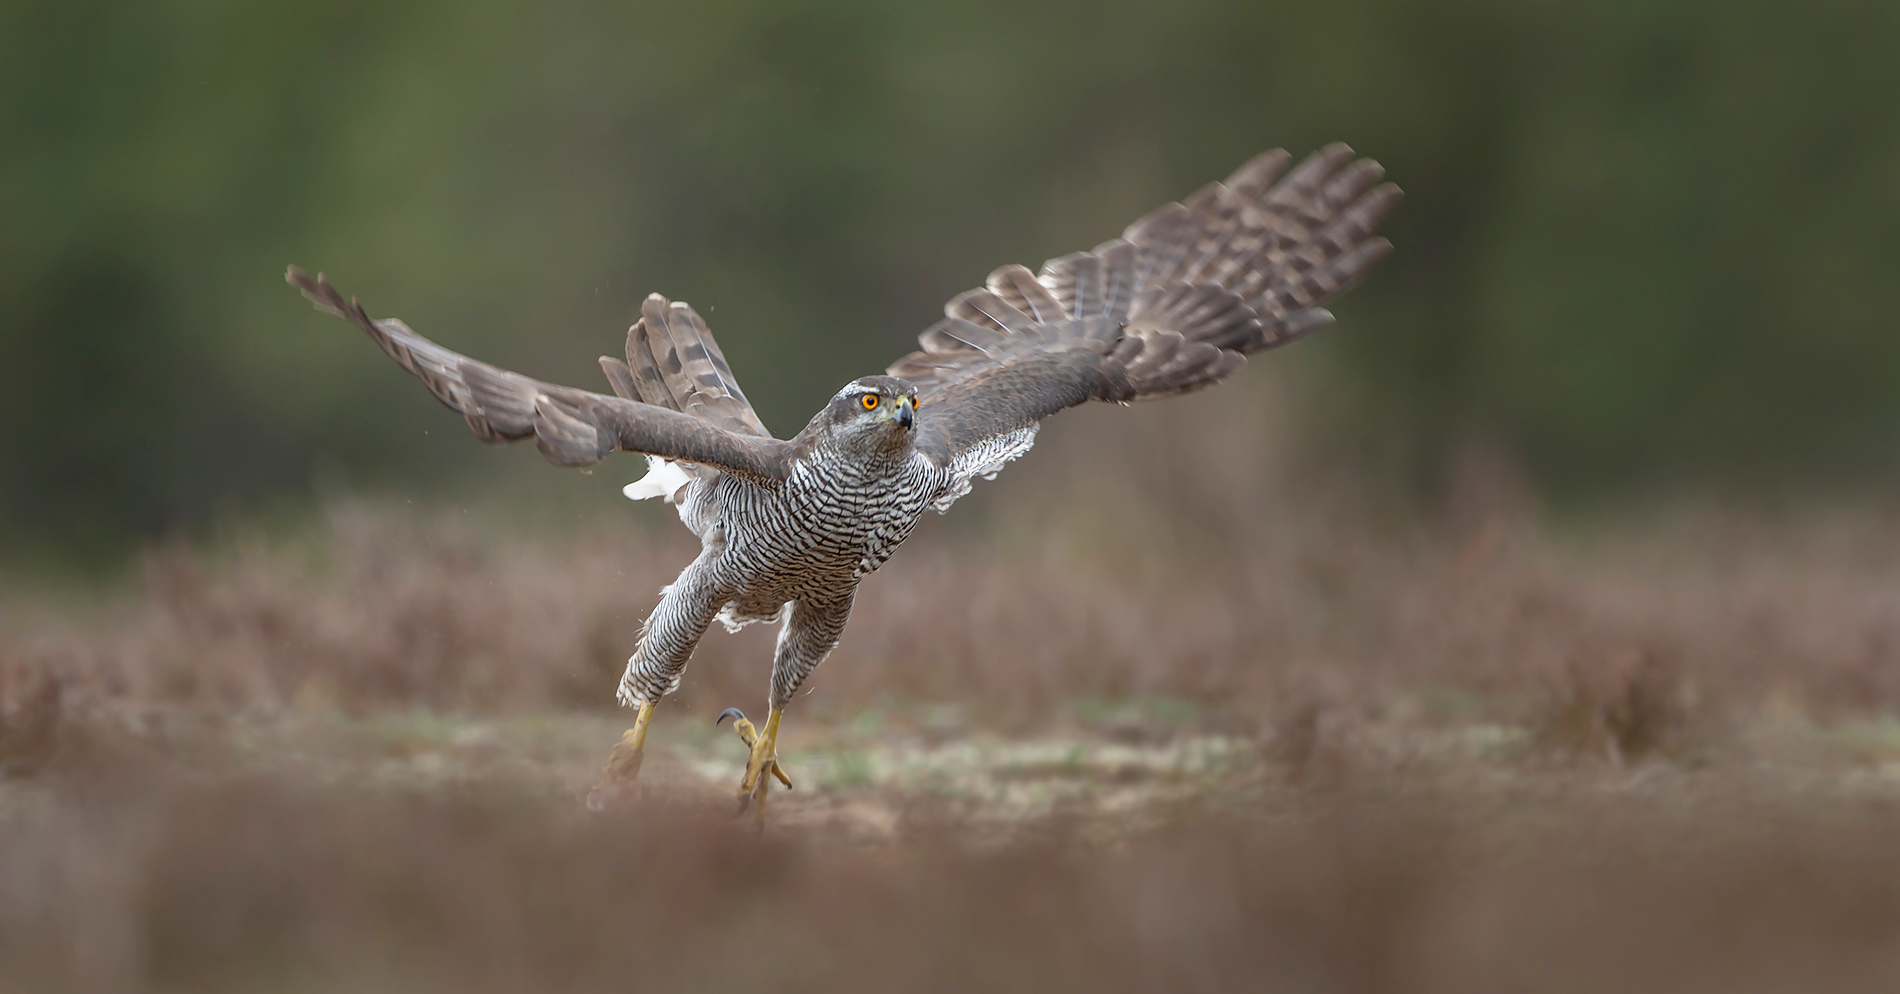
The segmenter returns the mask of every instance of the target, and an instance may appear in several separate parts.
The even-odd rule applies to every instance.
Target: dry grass
[[[1823,719],[1900,705],[1900,527],[1878,509],[1776,514],[1685,503],[1624,521],[1547,528],[1504,483],[1489,482],[1425,524],[1371,525],[1363,495],[1316,473],[1290,480],[1264,455],[1253,468],[1160,441],[1190,411],[1169,419],[1085,410],[1075,429],[956,509],[967,520],[934,521],[863,589],[842,647],[817,674],[799,710],[836,717],[891,698],[981,705],[992,722],[1020,727],[1077,698],[1178,697],[1235,719],[1265,723],[1307,707],[1375,715],[1417,697],[1474,702],[1496,718],[1592,709],[1629,664],[1671,686],[1618,721],[1687,721],[1696,713],[1775,706]],[[504,514],[436,513],[344,502],[302,535],[154,549],[131,590],[55,623],[15,601],[6,658],[59,672],[76,700],[283,708],[302,702],[351,710],[419,706],[477,712],[605,707],[642,617],[693,550],[679,528],[635,528],[616,515],[552,538],[509,525]],[[693,710],[751,703],[762,695],[772,635],[761,628],[702,642],[678,701]],[[1165,454],[1128,478],[1110,475],[1127,429]]]
[[[156,548],[124,588],[57,605],[16,580],[0,618],[0,990],[730,989],[736,984],[794,990],[1891,990],[1900,980],[1900,864],[1889,833],[1900,775],[1900,528],[1880,509],[1752,513],[1695,501],[1589,525],[1550,525],[1496,461],[1473,459],[1429,516],[1405,516],[1252,419],[1272,406],[1228,393],[1135,412],[1085,411],[1051,429],[1037,454],[926,531],[863,588],[851,628],[787,726],[786,765],[803,780],[762,839],[727,819],[737,749],[702,720],[762,696],[772,634],[709,635],[656,736],[648,788],[589,814],[579,802],[618,725],[610,693],[644,611],[692,550],[680,534],[608,519],[551,533],[504,517],[340,502],[305,532]]]

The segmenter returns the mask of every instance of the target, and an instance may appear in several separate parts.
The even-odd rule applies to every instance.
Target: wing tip
[[[299,290],[304,297],[311,302],[314,308],[324,313],[339,317],[350,317],[349,311],[355,304],[354,300],[345,301],[343,297],[320,271],[313,277],[295,264],[286,267],[285,280],[287,284]]]

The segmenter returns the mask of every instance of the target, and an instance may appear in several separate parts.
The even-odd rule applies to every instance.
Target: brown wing
[[[1121,326],[1105,314],[985,335],[980,327],[953,328],[950,333],[968,336],[985,355],[985,361],[960,367],[954,376],[921,388],[917,412],[917,448],[962,476],[959,463],[968,461],[971,471],[997,463],[985,445],[1031,428],[1041,419],[1094,398],[1127,398],[1133,395],[1126,371],[1109,360],[1109,351],[1122,334]],[[894,366],[893,375],[911,377]],[[1021,440],[1025,452],[1031,435]],[[1014,458],[1018,451],[997,457]]]
[[[672,325],[682,311],[698,327],[650,352],[650,369],[673,404],[645,403],[628,366],[604,359],[618,397],[543,382],[464,357],[423,337],[396,319],[372,320],[355,300],[346,300],[321,274],[313,278],[293,265],[285,277],[321,310],[347,319],[366,332],[398,364],[418,377],[436,398],[463,415],[476,435],[491,444],[533,437],[547,460],[561,466],[591,466],[616,449],[711,466],[772,488],[787,474],[792,445],[767,436],[737,388],[702,323],[684,304],[669,304],[657,296],[648,300],[646,311],[659,310],[662,320]],[[714,363],[729,387],[710,385],[696,390],[687,386]],[[699,415],[700,411],[740,423],[738,431]]]
[[[1391,248],[1371,233],[1402,196],[1394,184],[1379,184],[1383,168],[1338,144],[1321,149],[1288,173],[1285,151],[1266,152],[1181,203],[1168,204],[1134,223],[1117,240],[1045,263],[1039,276],[1016,264],[993,271],[984,287],[963,293],[946,304],[946,318],[920,335],[921,348],[888,368],[920,388],[919,446],[943,461],[1085,400],[1132,401],[1189,392],[1217,383],[1244,365],[1247,354],[1290,342],[1333,319],[1320,305],[1352,284]]]
[[[600,360],[619,396],[701,417],[735,433],[771,437],[750,405],[705,322],[690,306],[653,293],[642,304],[642,318],[628,330],[625,363],[607,356]]]

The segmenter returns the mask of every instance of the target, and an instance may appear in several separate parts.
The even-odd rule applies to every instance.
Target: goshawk
[[[1049,260],[1038,273],[1008,265],[945,305],[946,318],[920,334],[921,349],[845,386],[791,440],[774,439],[754,412],[704,321],[688,304],[650,295],[626,339],[625,358],[600,358],[614,396],[546,383],[462,356],[418,335],[398,319],[375,319],[324,280],[290,267],[286,279],[325,312],[349,319],[491,444],[532,437],[545,458],[559,466],[590,466],[617,449],[647,455],[650,471],[624,491],[629,498],[664,498],[702,542],[702,552],[665,591],[644,625],[617,694],[639,716],[613,751],[608,770],[628,780],[637,774],[654,705],[677,686],[693,649],[715,619],[730,627],[781,619],[763,728],[728,708],[751,752],[738,795],[762,820],[770,780],[792,783],[778,765],[775,746],[783,710],[806,678],[839,642],[858,584],[894,553],[928,508],[943,512],[972,486],[1030,450],[1042,418],[1088,401],[1129,402],[1190,392],[1214,384],[1244,366],[1246,355],[1292,341],[1332,320],[1321,304],[1350,285],[1391,248],[1372,232],[1401,196],[1377,164],[1336,143],[1289,169],[1285,151],[1263,153],[1220,182],[1149,214],[1095,249]]]

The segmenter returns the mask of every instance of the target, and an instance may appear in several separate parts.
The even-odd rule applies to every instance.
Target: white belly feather
[[[648,455],[648,469],[646,476],[623,487],[623,493],[628,499],[639,500],[661,497],[671,504],[679,504],[682,499],[682,491],[694,478],[675,461]]]

